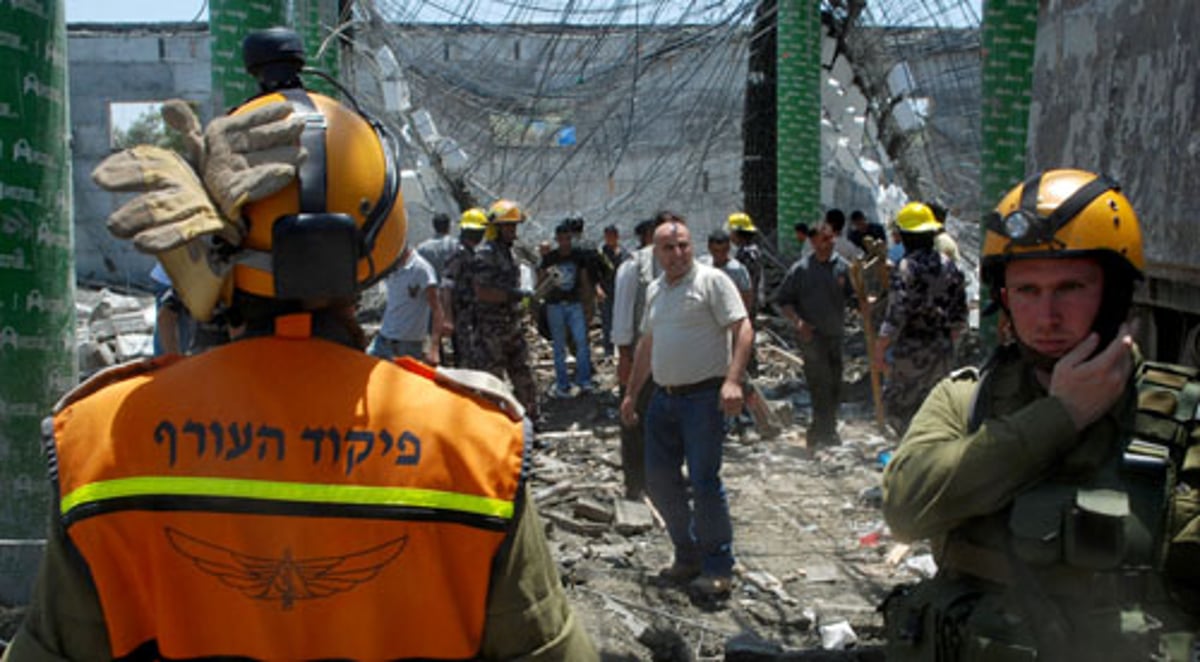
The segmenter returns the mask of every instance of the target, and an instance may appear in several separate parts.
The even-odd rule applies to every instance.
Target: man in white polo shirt
[[[743,379],[753,336],[743,301],[732,281],[717,269],[694,262],[690,232],[680,218],[659,225],[654,234],[654,254],[663,272],[648,288],[645,313],[632,371],[621,405],[622,420],[628,425],[637,422],[634,396],[650,376],[656,385],[644,421],[647,493],[665,520],[675,551],[674,563],[659,574],[661,578],[675,582],[689,582],[689,588],[704,597],[715,598],[729,595],[733,567],[732,532],[727,499],[720,477],[725,415],[735,415],[743,409]],[[691,488],[691,504],[682,468],[686,460]]]

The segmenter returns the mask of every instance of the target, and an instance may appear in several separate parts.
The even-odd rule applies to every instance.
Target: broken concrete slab
[[[654,529],[655,521],[651,509],[644,503],[640,501],[632,501],[624,499],[619,499],[614,502],[615,515],[614,530],[623,535],[633,535]]]

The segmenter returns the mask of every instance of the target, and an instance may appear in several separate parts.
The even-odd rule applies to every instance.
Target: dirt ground
[[[842,446],[809,454],[803,435],[809,416],[808,394],[786,341],[779,334],[760,333],[760,386],[780,426],[779,434],[765,439],[752,427],[728,434],[722,471],[733,519],[737,575],[730,599],[716,603],[693,599],[683,588],[661,584],[654,575],[672,559],[670,540],[647,502],[623,502],[614,360],[597,354],[596,376],[600,391],[568,400],[545,400],[547,426],[533,452],[531,489],[575,611],[606,660],[881,660],[881,619],[875,608],[896,583],[916,580],[931,568],[926,547],[901,545],[890,538],[879,511],[881,469],[896,441],[875,427],[861,332],[847,334],[844,402],[840,413]],[[553,383],[549,342],[533,337],[534,368],[543,392]],[[0,641],[10,638],[20,619],[20,609],[0,608]]]
[[[610,391],[569,400],[550,400],[545,406],[549,420],[544,447],[535,451],[532,488],[575,608],[606,660],[719,660],[882,659],[878,605],[896,583],[918,579],[924,549],[898,545],[889,536],[879,510],[879,484],[883,461],[896,440],[882,434],[874,424],[869,381],[860,368],[866,364],[848,354],[848,397],[842,408],[841,446],[809,454],[803,439],[808,416],[807,392],[791,367],[775,362],[764,352],[762,388],[785,424],[780,435],[763,439],[753,428],[728,435],[722,472],[733,520],[737,578],[729,600],[715,603],[693,599],[683,588],[660,584],[654,574],[671,561],[671,545],[661,525],[635,533],[603,522],[622,495],[616,397]],[[598,371],[602,386],[613,386],[612,362],[602,362]],[[538,364],[548,384],[548,354]]]

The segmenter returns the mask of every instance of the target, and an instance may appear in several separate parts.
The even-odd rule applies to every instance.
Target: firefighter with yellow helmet
[[[450,336],[453,350],[453,365],[462,368],[470,368],[478,365],[473,357],[476,320],[472,265],[476,249],[482,240],[487,228],[487,214],[482,208],[474,207],[468,209],[461,214],[459,222],[459,241],[445,263],[440,285],[445,324],[442,334]]]
[[[1037,173],[1011,190],[987,218],[982,258],[982,278],[1011,319],[1016,341],[996,352],[981,371],[960,370],[935,386],[884,472],[884,514],[894,534],[902,540],[931,539],[938,570],[935,578],[894,590],[884,605],[888,660],[1100,660],[1195,660],[1200,598],[1200,481],[1196,470],[1200,441],[1193,432],[1200,386],[1194,370],[1141,360],[1126,325],[1134,284],[1145,268],[1139,220],[1116,182],[1083,170],[1058,169]]]
[[[339,659],[597,659],[591,644],[572,615],[527,493],[523,468],[529,426],[520,406],[486,374],[437,370],[410,359],[387,362],[365,355],[352,308],[356,295],[393,268],[406,242],[396,146],[385,128],[354,108],[304,89],[298,81],[304,53],[296,33],[278,29],[250,35],[244,45],[248,68],[259,78],[262,94],[201,130],[196,118],[178,105],[172,107],[193,148],[198,172],[172,152],[142,145],[107,158],[92,175],[101,187],[138,194],[108,220],[115,232],[163,260],[193,313],[202,318],[220,300],[243,322],[241,338],[195,357],[170,356],[117,367],[97,375],[63,399],[43,428],[53,476],[54,511],[42,570],[24,623],[5,654],[5,660],[146,658]]]
[[[872,359],[877,370],[889,372],[883,392],[887,423],[901,436],[928,393],[954,366],[956,338],[967,325],[967,300],[964,276],[952,260],[935,249],[935,237],[943,228],[930,207],[920,202],[911,202],[899,211],[895,220],[906,254],[889,272],[889,289],[882,323],[874,346]],[[891,352],[888,366],[888,348]]]
[[[487,213],[489,227],[487,240],[476,252],[472,268],[476,307],[477,331],[474,344],[474,368],[487,371],[500,379],[508,378],[518,399],[536,424],[540,419],[536,385],[530,364],[528,346],[525,336],[525,309],[520,305],[534,293],[521,283],[519,264],[513,251],[519,224],[525,222],[527,216],[516,202],[500,198],[489,206]]]

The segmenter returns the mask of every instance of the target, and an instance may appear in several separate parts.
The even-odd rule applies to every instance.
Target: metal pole
[[[77,381],[74,302],[73,227],[65,14],[62,0],[0,3],[0,47],[8,74],[0,78],[0,196],[0,602],[13,604],[26,602],[40,556],[49,507],[46,461],[41,451],[41,421],[59,397]]]

